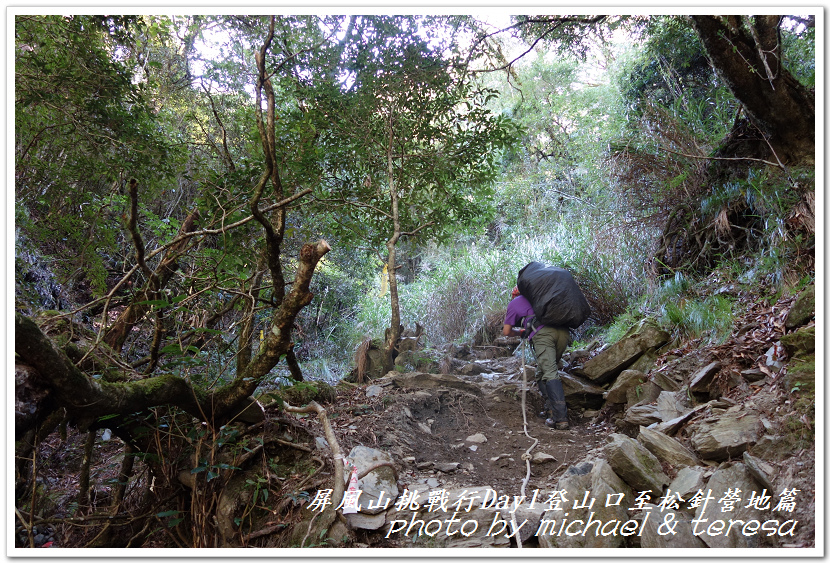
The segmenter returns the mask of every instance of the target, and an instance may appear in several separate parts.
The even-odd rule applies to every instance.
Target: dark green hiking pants
[[[559,361],[570,342],[570,336],[569,331],[565,328],[544,326],[529,340],[533,348],[537,363],[536,376],[536,381],[546,381],[559,379],[558,366]]]

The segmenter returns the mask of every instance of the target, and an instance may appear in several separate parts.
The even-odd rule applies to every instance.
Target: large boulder
[[[693,533],[692,515],[682,510],[676,510],[669,508],[660,509],[654,505],[646,505],[645,508],[649,509],[650,517],[643,522],[640,540],[640,548],[707,548],[706,544]],[[670,534],[662,524],[667,521],[671,522],[674,526]]]
[[[662,391],[658,397],[656,405],[662,421],[667,421],[676,418],[688,410],[678,400],[676,392],[670,391]]]
[[[617,433],[609,435],[609,442],[604,448],[607,460],[614,472],[622,478],[629,486],[638,491],[652,490],[653,495],[659,495],[665,485],[669,484],[669,479],[663,471],[657,458],[643,446],[631,438],[622,434]]]
[[[658,431],[645,427],[641,427],[637,440],[647,449],[658,458],[660,462],[668,464],[674,467],[693,466],[698,465],[699,461],[694,454],[676,440]]]
[[[652,348],[657,349],[669,341],[671,335],[646,319],[636,325],[620,340],[586,362],[581,369],[582,374],[592,381],[598,384],[608,383],[633,364],[647,351]]]
[[[602,407],[603,399],[604,389],[578,376],[559,371],[559,375],[563,385],[567,405],[591,409]]]
[[[704,366],[692,374],[689,384],[690,391],[695,392],[708,392],[716,374],[720,370],[722,363],[715,361]]]
[[[660,387],[650,381],[648,381],[643,384],[629,388],[626,393],[626,404],[629,409],[633,407],[647,405],[656,402],[662,390]]]
[[[801,328],[791,333],[781,337],[781,342],[789,357],[798,357],[815,352],[815,325],[809,327]]]
[[[696,492],[704,487],[704,477],[706,469],[699,467],[682,467],[670,484],[669,489],[684,499],[693,496]]]
[[[564,491],[567,502],[562,505],[560,510],[548,510],[544,515],[538,530],[538,539],[541,547],[575,548],[614,548],[621,547],[625,539],[622,535],[614,534],[603,535],[600,530],[602,526],[615,520],[621,524],[630,519],[628,510],[633,493],[630,487],[617,475],[606,461],[601,459],[581,463],[568,469],[558,481],[557,490]],[[563,517],[572,522],[579,519],[584,522],[583,533],[572,535],[558,533]],[[599,524],[590,524],[599,520]]]
[[[721,464],[707,483],[706,491],[711,491],[712,500],[707,503],[703,502],[696,508],[695,519],[701,521],[698,526],[699,538],[711,548],[760,548],[761,535],[757,533],[753,535],[741,533],[743,524],[753,520],[763,522],[769,519],[770,513],[762,511],[748,503],[748,499],[762,494],[763,488],[756,483],[743,463]],[[729,520],[742,520],[741,524],[728,531]],[[727,500],[735,498],[736,494],[740,499],[730,506]],[[717,524],[718,520],[722,521],[725,525]]]
[[[646,374],[638,370],[623,370],[605,394],[605,398],[606,402],[616,404],[627,403],[627,393],[628,389],[640,386],[648,380]]]
[[[653,423],[659,422],[661,420],[659,412],[656,406],[647,404],[631,407],[625,412],[624,422],[636,426],[647,426]]]
[[[805,288],[798,296],[791,307],[785,320],[785,328],[790,329],[796,328],[805,324],[811,320],[815,315],[815,286],[812,285]]]
[[[395,472],[389,467],[381,467],[372,471],[358,481],[358,488],[362,491],[359,499],[361,507],[360,512],[364,515],[375,515],[384,511],[383,504],[388,498],[393,502],[398,497],[399,493]],[[346,458],[351,464],[357,467],[358,475],[370,467],[382,462],[392,463],[392,459],[389,454],[383,451],[359,445],[354,447]],[[382,520],[376,527],[368,529],[376,529],[383,525]]]
[[[701,459],[720,461],[739,456],[751,445],[757,442],[762,434],[762,425],[758,415],[744,410],[736,409],[711,417],[692,425],[691,444]]]
[[[407,349],[399,353],[395,359],[394,364],[404,372],[411,372],[415,371],[424,372],[438,372],[438,360],[430,356],[428,352],[423,350]]]
[[[382,529],[384,536],[412,547],[467,548],[510,548],[509,534],[513,532],[510,512],[495,510],[489,500],[498,496],[495,490],[485,486],[455,488],[446,490],[421,485],[403,494],[418,494],[409,505],[401,508],[394,506],[386,513],[386,521]],[[432,507],[428,501],[430,494],[442,496],[444,508],[438,503]],[[535,522],[529,521],[523,528],[533,526]],[[521,525],[522,519],[517,514],[517,525]],[[454,516],[455,522],[448,523]]]

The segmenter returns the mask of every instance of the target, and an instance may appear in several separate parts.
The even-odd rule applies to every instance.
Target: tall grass
[[[469,243],[450,246],[432,246],[422,253],[420,271],[413,283],[399,286],[402,320],[406,326],[424,325],[427,340],[433,344],[469,340],[485,324],[488,317],[505,311],[519,270],[533,260],[570,269],[592,306],[594,324],[604,324],[625,310],[631,300],[641,295],[645,288],[641,251],[638,255],[634,248],[641,242],[637,236],[616,237],[608,233],[601,237],[589,223],[559,222],[542,229],[533,229],[522,235],[511,235],[498,247],[484,237]],[[356,309],[358,322],[352,340],[355,347],[365,336],[380,337],[391,318],[389,296],[380,297],[379,282],[377,288],[365,296]]]

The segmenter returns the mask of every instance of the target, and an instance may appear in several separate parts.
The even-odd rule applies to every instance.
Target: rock
[[[471,353],[471,349],[469,345],[465,343],[457,346],[453,344],[448,345],[447,353],[453,358],[463,360],[467,359]]]
[[[566,401],[569,407],[598,408],[602,406],[604,389],[580,377],[560,371],[559,373],[563,385]]]
[[[346,519],[350,528],[355,529],[378,530],[386,523],[386,515],[383,511],[377,514],[370,514],[362,511],[357,513],[346,514]],[[361,495],[361,506],[362,504],[363,495]]]
[[[722,464],[714,473],[707,483],[707,491],[710,490],[713,497],[708,503],[703,503],[696,509],[695,518],[699,520],[704,519],[709,521],[698,527],[699,537],[711,548],[760,548],[761,535],[745,535],[741,533],[725,533],[725,526],[718,531],[717,524],[713,530],[709,528],[715,520],[725,521],[728,526],[728,519],[744,521],[757,520],[762,522],[768,519],[769,514],[747,505],[754,491],[757,497],[763,490],[752,478],[743,463]],[[730,493],[735,493],[739,490],[740,501],[733,504],[732,510],[724,511],[729,506],[720,501]]]
[[[562,504],[561,510],[548,510],[543,516],[539,526],[539,543],[541,547],[576,548],[612,548],[621,547],[625,538],[617,534],[600,534],[596,524],[587,524],[592,520],[604,523],[616,520],[621,523],[630,520],[628,510],[633,494],[631,489],[613,470],[607,461],[600,459],[573,466],[566,471],[557,483],[557,490],[564,490],[567,501]],[[564,517],[572,521],[579,519],[586,523],[584,528],[586,533],[572,536],[557,533]],[[613,502],[605,502],[610,498]]]
[[[361,514],[376,514],[385,510],[381,505],[388,499],[394,500],[400,495],[394,471],[389,467],[381,467],[371,472],[358,481],[358,487],[362,492],[360,496]],[[392,462],[391,456],[385,452],[364,446],[355,446],[346,459],[356,466],[359,474],[371,466],[383,461]],[[374,508],[369,508],[369,503],[374,504]]]
[[[531,457],[531,462],[537,464],[542,464],[557,461],[557,458],[549,454],[542,452],[537,452]]]
[[[809,322],[815,315],[815,286],[812,285],[805,288],[798,296],[791,307],[785,319],[785,328],[790,329],[796,328]]]
[[[693,425],[691,441],[693,447],[701,459],[721,461],[740,455],[752,444],[756,443],[761,435],[761,422],[757,415],[743,411],[727,412],[719,416],[710,418]]]
[[[699,461],[694,454],[676,440],[657,431],[645,427],[641,427],[637,440],[647,449],[656,456],[659,461],[670,465],[674,467],[691,466],[699,465]]]
[[[339,520],[336,520],[329,529],[327,535],[327,546],[334,547],[343,547],[347,542],[349,538],[349,530],[346,524]]]
[[[505,513],[507,521],[504,526],[504,533],[496,533],[501,526],[492,526],[498,512],[490,508],[482,508],[482,503],[486,497],[492,499],[496,491],[488,487],[465,487],[449,489],[444,491],[435,491],[439,486],[437,480],[429,480],[436,482],[429,484],[428,488],[418,487],[417,507],[413,506],[409,509],[389,511],[382,532],[385,537],[388,533],[389,539],[396,539],[408,546],[417,547],[462,548],[477,548],[510,547],[510,539],[506,537],[511,530],[509,523],[510,515]],[[446,501],[443,508],[434,505],[431,512],[427,500],[431,491],[441,494]],[[453,525],[452,531],[466,530],[468,536],[458,533],[447,536],[447,526],[444,522],[454,515],[458,520]],[[476,525],[466,523],[474,520]],[[438,532],[438,521],[442,525]],[[432,520],[437,522],[429,525]]]
[[[609,435],[609,442],[604,448],[607,460],[614,472],[622,478],[629,486],[638,491],[652,490],[655,494],[662,492],[663,486],[669,484],[669,479],[662,470],[658,459],[640,444],[629,437],[618,433]]]
[[[546,509],[546,505],[536,502],[532,509],[529,504],[529,499],[526,499],[523,504],[518,506],[515,511],[515,526],[519,527],[518,537],[520,537],[523,543],[535,537],[536,532],[538,531],[541,520]],[[511,515],[507,514],[503,514],[504,518],[511,519]]]
[[[751,446],[750,450],[753,455],[758,458],[770,461],[780,461],[787,458],[792,451],[792,444],[787,441],[784,437],[775,435],[763,435],[755,444]]]
[[[789,356],[793,357],[811,353],[815,351],[815,325],[809,327],[801,328],[792,333],[782,336],[780,341]]]
[[[694,373],[690,379],[689,388],[692,392],[708,392],[714,377],[721,368],[721,363],[716,361],[708,364]]]
[[[667,421],[673,419],[681,415],[684,411],[677,401],[676,393],[671,391],[662,391],[657,399],[657,408],[661,421]]]
[[[655,364],[658,355],[655,348],[650,348],[644,352],[629,368],[630,369],[647,373],[652,369]]]
[[[487,439],[484,434],[480,433],[478,433],[467,437],[466,440],[467,442],[478,443],[486,443]]]
[[[676,493],[682,498],[688,500],[688,498],[704,487],[704,475],[706,471],[703,467],[683,467],[678,472],[674,480],[670,483],[669,488],[672,492]]]
[[[400,348],[401,351],[395,359],[395,365],[403,368],[403,371],[411,372],[412,371],[429,372],[433,373],[438,371],[438,360],[430,356],[429,353],[423,350]],[[415,339],[402,339],[401,344],[407,343],[414,343]]]
[[[653,423],[661,421],[660,414],[655,405],[641,405],[630,408],[625,412],[624,422],[636,426],[647,426]]]
[[[669,436],[673,436],[690,420],[699,412],[707,408],[708,404],[709,403],[700,405],[673,419],[652,426],[652,428]]]
[[[243,402],[243,406],[233,420],[250,424],[255,424],[265,420],[265,413],[262,404],[251,397],[247,397]]]
[[[756,481],[771,492],[773,490],[772,479],[773,479],[772,475],[776,474],[776,469],[769,464],[751,455],[746,450],[743,454],[743,462],[749,472]]]
[[[459,374],[464,375],[479,375],[488,371],[488,368],[476,362],[470,362],[463,366],[458,372]]]
[[[696,351],[675,359],[667,363],[658,370],[653,370],[650,374],[651,380],[664,390],[671,391],[678,391],[682,388],[684,384],[690,380],[691,375],[705,365],[713,361],[714,357],[711,352],[705,351]]]
[[[658,372],[653,371],[650,375],[651,380],[659,387],[664,390],[673,392],[679,390],[683,385],[682,381],[672,377],[673,374],[660,371]]]
[[[383,387],[379,385],[369,385],[365,391],[366,397],[371,397],[380,396],[383,392]]]
[[[432,433],[431,430],[430,426],[422,422],[417,422],[417,427],[422,431],[425,433],[430,434]]]
[[[455,472],[459,467],[461,463],[453,462],[440,463],[436,462],[434,465],[434,469],[441,472],[446,473],[450,473]]]
[[[646,351],[652,348],[659,348],[670,340],[669,334],[647,320],[643,320],[632,328],[623,338],[586,362],[582,367],[581,372],[590,380],[598,384],[603,384],[611,381],[624,370],[630,366]]]
[[[640,538],[640,548],[707,548],[706,544],[699,538],[694,535],[692,521],[693,517],[688,512],[666,508],[660,511],[656,505],[646,505],[649,510],[649,518],[644,521]],[[660,527],[666,519],[676,524],[673,533],[669,533]],[[682,508],[682,503],[678,504]]]
[[[660,387],[649,381],[648,381],[643,384],[629,388],[626,393],[627,399],[626,403],[628,408],[653,403],[656,401],[662,391]]]
[[[757,368],[749,368],[751,369],[742,370],[741,375],[749,382],[755,382],[763,380],[767,375]]]
[[[392,381],[396,387],[422,389],[429,388],[433,389],[440,388],[452,388],[461,390],[476,395],[482,394],[479,386],[466,382],[452,375],[444,374],[433,374],[418,372],[411,372],[394,377]]]
[[[604,397],[607,403],[627,403],[627,398],[626,394],[629,389],[638,385],[642,385],[648,380],[646,374],[637,370],[623,370],[605,394]]]

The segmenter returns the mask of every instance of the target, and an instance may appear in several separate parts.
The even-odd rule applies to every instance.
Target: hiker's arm
[[[503,325],[503,336],[521,336],[524,331],[524,329],[508,324]]]

